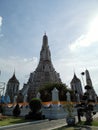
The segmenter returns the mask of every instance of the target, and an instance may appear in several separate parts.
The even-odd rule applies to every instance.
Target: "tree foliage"
[[[47,84],[40,88],[39,91],[41,95],[41,100],[44,101],[51,101],[52,99],[52,91],[54,88],[58,89],[59,93],[59,100],[61,101],[65,101],[66,99],[66,92],[69,91],[71,92],[69,93],[72,93],[71,90],[69,90],[65,84],[59,83],[51,83]]]
[[[39,120],[44,119],[44,118],[41,111],[41,107],[42,105],[40,100],[36,98],[34,98],[30,101],[29,105],[31,110],[28,114],[28,115],[25,116],[25,119],[35,120]]]
[[[36,98],[34,98],[30,101],[29,105],[32,112],[35,113],[39,111],[40,111],[42,105],[40,100]]]
[[[86,85],[85,88],[86,90],[90,90],[92,87],[88,85]]]

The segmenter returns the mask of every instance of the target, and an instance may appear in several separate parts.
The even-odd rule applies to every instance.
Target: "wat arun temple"
[[[39,62],[37,66],[37,67],[34,72],[31,72],[28,80],[26,84],[24,84],[22,89],[20,91],[19,88],[19,79],[18,81],[15,75],[15,71],[12,77],[9,80],[6,87],[6,91],[5,95],[7,95],[9,96],[12,103],[14,102],[15,98],[17,98],[17,101],[22,102],[25,100],[26,101],[30,101],[33,97],[37,97],[38,92],[39,88],[43,87],[45,84],[54,83],[62,83],[59,73],[58,74],[53,66],[51,58],[51,54],[48,43],[48,38],[46,34],[44,34],[42,41],[42,47],[40,53],[40,57]],[[71,88],[74,92],[78,91],[76,92],[80,95],[79,96],[83,95],[83,91],[80,79],[77,77],[75,73],[74,74],[73,78],[70,83],[71,87]],[[97,97],[97,94],[96,94],[94,89],[92,83],[89,72],[88,70],[85,71],[86,79],[86,85],[90,85],[92,89],[89,91],[91,98],[96,97]]]
[[[48,38],[46,34],[43,36],[42,47],[40,53],[40,59],[38,65],[36,69],[33,73],[31,73],[28,81],[27,86],[29,86],[28,93],[28,98],[31,99],[33,97],[35,97],[39,88],[48,83],[61,83],[61,79],[60,78],[59,73],[56,72],[53,66],[51,59],[51,54],[48,43]]]
[[[30,73],[30,75],[27,83],[25,84],[24,85],[22,89],[20,90],[19,89],[19,82],[16,77],[14,72],[13,76],[9,79],[9,80],[7,84],[6,95],[9,95],[12,103],[13,101],[14,103],[14,96],[17,95],[21,98],[18,100],[22,99],[22,95],[27,97],[28,101],[34,97],[36,97],[37,94],[40,87],[44,86],[45,84],[52,83],[62,83],[61,79],[60,78],[59,73],[56,72],[54,67],[53,66],[51,59],[51,54],[48,43],[48,38],[46,34],[44,34],[42,42],[42,47],[40,53],[40,59],[37,67],[34,72]],[[19,95],[19,93],[21,90],[21,95]]]

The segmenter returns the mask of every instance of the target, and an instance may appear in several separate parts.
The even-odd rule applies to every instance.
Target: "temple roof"
[[[71,82],[72,83],[80,82],[80,81],[79,77],[78,79],[75,73],[74,74],[73,78]]]
[[[16,77],[15,74],[15,72],[11,78],[10,78],[8,82],[10,82],[13,83],[11,82],[15,83],[19,83],[19,82]]]

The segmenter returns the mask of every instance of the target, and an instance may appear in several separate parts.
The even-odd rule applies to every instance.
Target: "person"
[[[0,106],[0,112],[2,115],[3,112],[3,108],[1,104]]]

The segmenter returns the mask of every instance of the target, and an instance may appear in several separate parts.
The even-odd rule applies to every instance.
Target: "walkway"
[[[38,121],[34,121],[36,122],[32,121],[34,122],[23,123],[15,125],[7,126],[8,127],[3,126],[5,127],[0,127],[0,130],[50,130],[54,128],[58,128],[59,127],[67,125],[66,124],[66,120],[64,119],[57,119],[59,120],[54,120],[48,121],[50,120]]]
[[[66,123],[66,119],[59,119],[57,120],[53,120],[49,121],[49,120],[36,121],[25,123],[23,123],[15,125],[8,126],[0,127],[0,130],[52,130],[56,128],[63,127],[61,126],[66,126],[67,124]],[[78,128],[80,129],[70,129],[73,130],[98,130],[98,127],[87,127],[83,128],[83,127]],[[72,126],[71,128],[73,128]],[[67,130],[67,128],[65,129]],[[68,130],[70,130],[69,128]]]

